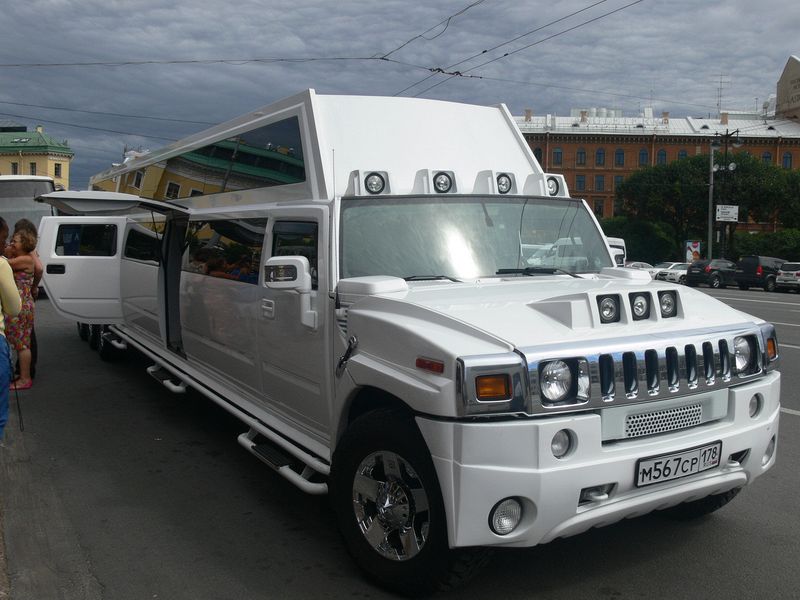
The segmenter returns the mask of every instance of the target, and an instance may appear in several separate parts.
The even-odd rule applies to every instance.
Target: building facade
[[[0,121],[0,175],[32,175],[53,177],[56,188],[69,189],[70,164],[74,156],[66,141],[57,141],[45,133],[42,126],[36,126],[35,131],[28,131],[26,126],[7,121]]]
[[[800,58],[791,56],[778,83],[774,110],[766,104],[763,113],[723,112],[716,118],[671,117],[666,111],[657,116],[648,108],[638,117],[623,117],[620,110],[600,108],[573,109],[569,117],[552,115],[536,116],[529,110],[515,119],[523,135],[545,171],[564,175],[572,196],[585,198],[600,219],[620,214],[620,207],[615,204],[616,189],[632,173],[642,167],[668,163],[690,155],[709,154],[712,143],[735,131],[742,150],[766,162],[788,169],[800,169]]]

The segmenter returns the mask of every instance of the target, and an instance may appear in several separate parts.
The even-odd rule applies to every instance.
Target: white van
[[[653,281],[647,273],[616,268],[606,239],[587,203],[569,197],[564,181],[544,174],[506,109],[417,99],[327,96],[308,91],[213,128],[95,176],[88,196],[55,193],[43,198],[78,216],[45,218],[39,247],[48,291],[59,311],[70,319],[105,327],[104,347],[133,347],[152,358],[151,374],[175,393],[192,387],[242,420],[241,445],[307,493],[329,493],[346,546],[359,565],[382,585],[408,594],[454,585],[480,561],[485,548],[532,546],[658,509],[693,517],[718,509],[774,465],[780,406],[777,340],[774,327],[688,287]],[[547,246],[561,248],[559,263],[527,264],[528,251]]]

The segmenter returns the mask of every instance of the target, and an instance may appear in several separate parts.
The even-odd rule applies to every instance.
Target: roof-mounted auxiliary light
[[[547,186],[548,192],[550,196],[555,196],[559,193],[560,187],[558,182],[556,178],[552,177],[547,177]]]
[[[364,179],[364,188],[371,194],[380,194],[385,189],[386,183],[384,176],[377,172],[369,172]]]
[[[510,192],[513,186],[513,179],[509,174],[505,173],[501,173],[496,176],[497,189],[500,194],[506,194]]]
[[[452,189],[453,185],[453,180],[451,175],[446,172],[441,171],[436,173],[433,177],[433,184],[434,190],[438,193],[447,193]]]

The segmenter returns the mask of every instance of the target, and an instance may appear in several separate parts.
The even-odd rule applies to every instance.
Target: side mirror
[[[622,249],[615,248],[611,248],[612,255],[614,259],[616,266],[624,266],[624,260],[625,254]]]
[[[294,291],[300,295],[300,320],[303,325],[313,330],[317,330],[317,312],[311,309],[311,299],[312,281],[308,259],[303,256],[281,256],[269,258],[264,265],[266,287],[270,289]]]
[[[311,291],[312,287],[309,260],[303,256],[280,256],[269,258],[265,264],[265,285],[271,289],[294,290],[304,294]]]

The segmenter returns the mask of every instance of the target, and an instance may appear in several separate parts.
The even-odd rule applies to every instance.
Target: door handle
[[[275,301],[267,299],[262,299],[262,314],[265,318],[274,319],[275,317]]]
[[[65,274],[66,269],[64,264],[48,264],[46,268],[46,274]]]

